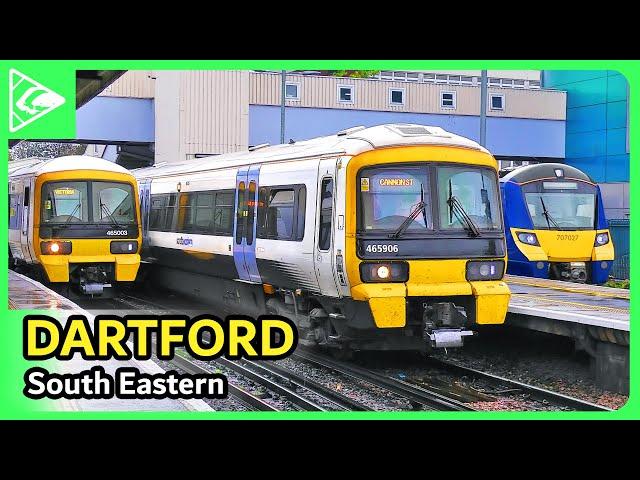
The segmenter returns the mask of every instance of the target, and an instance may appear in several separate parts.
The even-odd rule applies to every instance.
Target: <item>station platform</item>
[[[507,325],[573,338],[577,350],[583,350],[589,354],[592,360],[592,368],[597,386],[624,394],[629,392],[629,370],[630,294],[629,290],[535,278],[506,275],[505,279],[512,293],[506,320]]]
[[[46,287],[38,282],[25,276],[9,270],[8,292],[9,309],[29,310],[56,309],[62,313],[57,316],[63,325],[68,316],[76,314],[86,316],[92,325],[94,316],[71,301]],[[77,400],[61,399],[54,402],[56,411],[214,411],[204,400],[192,399],[152,399],[138,400],[113,398],[111,399],[81,399]],[[137,369],[142,373],[153,375],[164,372],[161,367],[151,360],[142,361],[133,359],[128,361],[113,360],[103,361],[86,361],[77,353],[71,360],[57,363],[56,373],[60,374],[69,373],[78,373],[94,366],[102,366],[107,374],[114,375],[117,368],[124,367],[132,367]]]
[[[512,295],[509,307],[509,322],[516,323],[526,316],[584,325],[617,331],[617,337],[627,337],[630,329],[630,299],[629,290],[535,278],[506,275],[505,280],[511,291]]]

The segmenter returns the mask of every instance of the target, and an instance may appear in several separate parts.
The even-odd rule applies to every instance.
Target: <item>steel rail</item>
[[[558,405],[582,411],[614,411],[608,408],[559,393],[531,385],[472,368],[464,366],[445,360],[430,357],[426,360],[431,364],[442,369],[459,374],[463,374],[472,376],[486,380],[494,384],[500,383],[521,391],[528,393],[536,400],[543,399]],[[491,392],[484,392],[489,394]]]
[[[475,409],[457,400],[410,383],[388,377],[370,370],[306,351],[302,352],[298,350],[292,356],[305,362],[315,364],[338,372],[348,377],[365,382],[376,387],[386,390],[432,410],[457,411],[475,411]]]

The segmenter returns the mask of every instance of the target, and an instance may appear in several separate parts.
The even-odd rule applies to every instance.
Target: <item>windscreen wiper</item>
[[[556,229],[561,230],[563,230],[562,229],[548,211],[546,207],[542,196],[540,196],[541,203],[543,210],[543,214],[547,220],[548,228],[551,228],[551,224],[552,222]]]
[[[447,203],[450,209],[450,214],[453,213],[470,235],[474,237],[479,237],[481,234],[476,224],[469,216],[461,203],[452,193],[451,181],[449,181],[449,196]]]
[[[421,198],[420,202],[416,205],[409,215],[403,222],[396,230],[395,232],[389,235],[389,238],[393,238],[396,239],[401,237],[410,225],[418,216],[422,212],[425,225],[427,228],[426,208],[426,204],[424,200],[424,190],[421,182]]]
[[[105,204],[102,203],[100,199],[99,200],[102,211],[106,213],[111,220],[113,225],[118,228],[122,226],[116,221],[116,220],[112,213]]]
[[[75,213],[78,211],[81,206],[81,202],[78,202],[75,207],[74,209],[68,217],[64,224],[63,223],[62,227],[67,227],[71,219],[74,218]]]

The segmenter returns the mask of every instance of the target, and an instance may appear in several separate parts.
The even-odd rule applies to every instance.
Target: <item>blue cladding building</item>
[[[600,185],[604,204],[616,251],[616,259],[612,273],[616,278],[629,278],[629,180],[630,176],[629,139],[629,86],[625,77],[617,71],[605,70],[581,71],[555,71],[543,71],[542,83],[545,88],[556,88],[567,92],[566,136],[565,145],[565,163],[572,165],[587,173]]]
[[[544,87],[567,91],[567,105],[565,151],[565,162],[585,172],[601,185],[607,217],[620,219],[629,218],[629,151],[628,108],[629,88],[625,77],[616,71],[604,70],[582,71],[550,71],[543,71],[542,82]]]

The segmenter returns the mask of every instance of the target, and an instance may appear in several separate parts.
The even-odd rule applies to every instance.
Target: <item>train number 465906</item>
[[[400,250],[398,244],[368,244],[365,249],[365,252],[370,253],[396,253]]]

